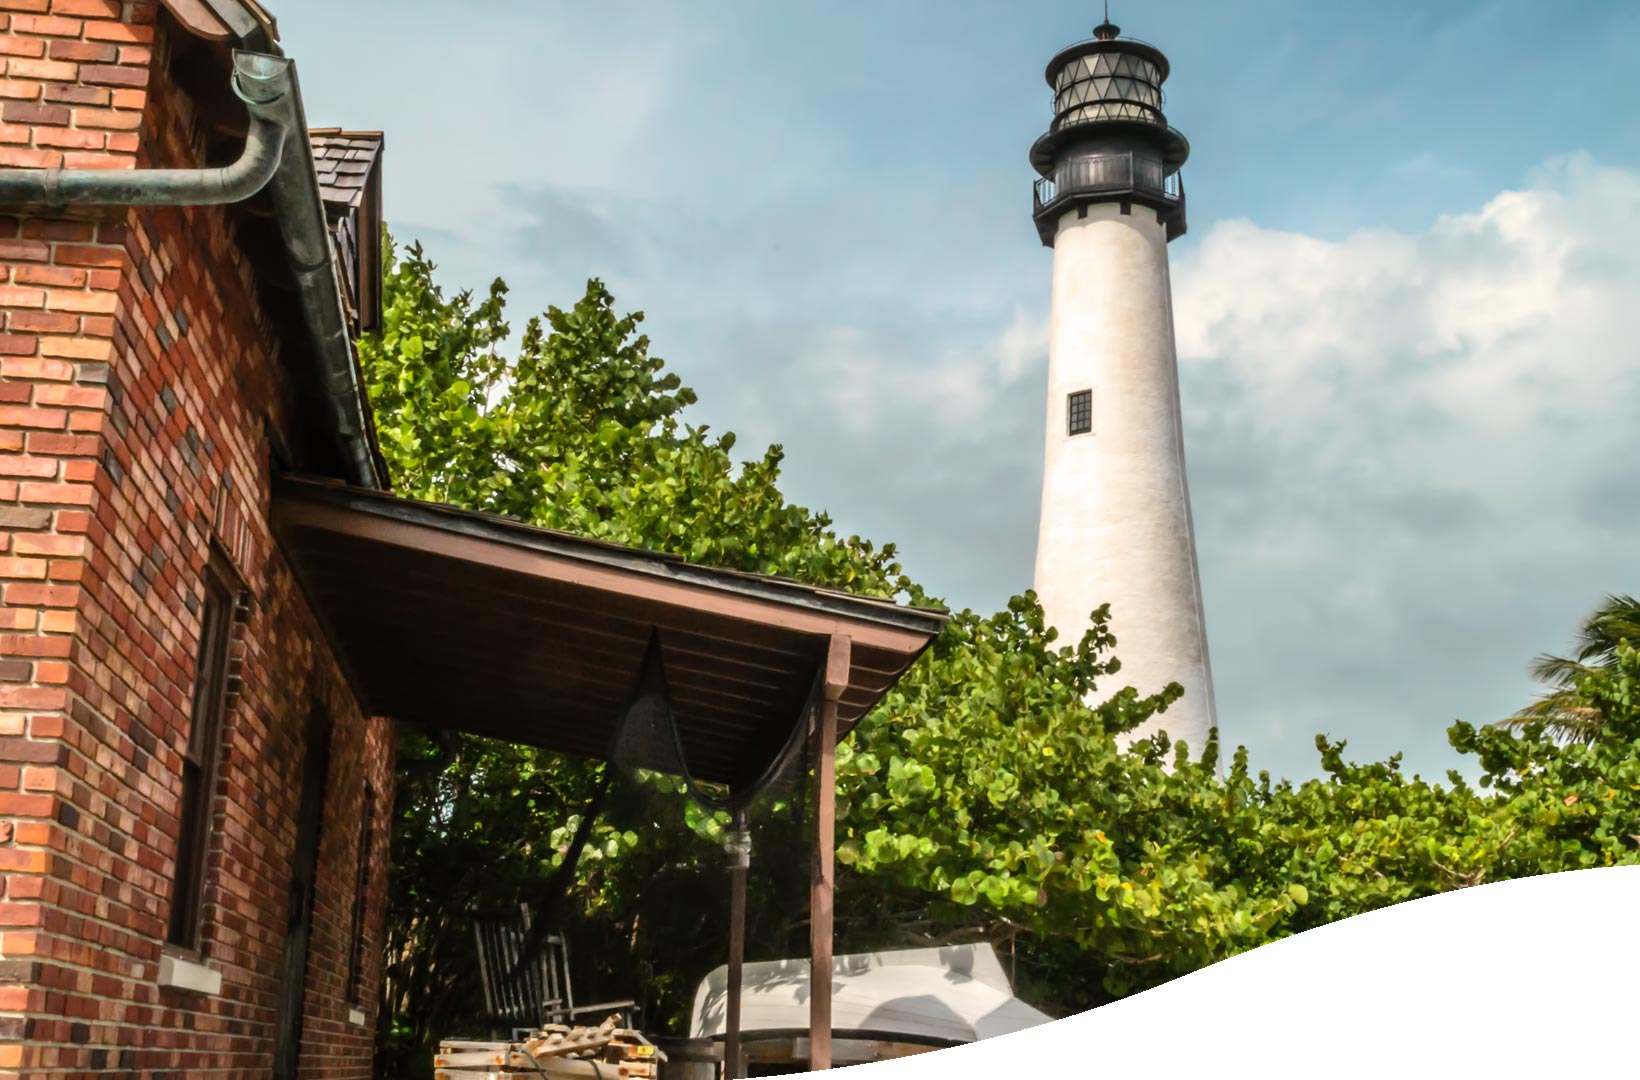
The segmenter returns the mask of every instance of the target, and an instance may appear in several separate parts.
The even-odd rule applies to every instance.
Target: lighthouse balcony
[[[1098,202],[1136,203],[1153,208],[1167,229],[1167,239],[1172,240],[1185,231],[1184,192],[1181,175],[1176,171],[1170,172],[1156,159],[1129,153],[1106,153],[1091,157],[1082,157],[1058,163],[1051,174],[1035,181],[1033,214],[1044,244],[1051,247],[1060,216],[1070,208]]]

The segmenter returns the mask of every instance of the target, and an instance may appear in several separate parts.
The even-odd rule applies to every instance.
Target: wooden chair
[[[492,1023],[520,1037],[548,1024],[574,1024],[577,1017],[590,1016],[597,1022],[613,1013],[619,1016],[619,1027],[630,1027],[635,1002],[629,999],[576,1006],[570,982],[567,944],[561,933],[546,935],[536,957],[514,978],[507,977],[518,964],[531,928],[531,916],[528,904],[520,904],[517,909],[471,913],[487,1014]]]

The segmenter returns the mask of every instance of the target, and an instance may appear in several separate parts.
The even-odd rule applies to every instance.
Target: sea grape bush
[[[1245,750],[1171,743],[1164,734],[1122,752],[1120,738],[1179,698],[1176,683],[1149,697],[1125,688],[1095,709],[1084,703],[1091,690],[1120,682],[1119,647],[1102,608],[1080,641],[1059,641],[1029,592],[992,616],[957,612],[941,638],[838,751],[840,949],[987,938],[1002,947],[1027,998],[1067,1012],[1145,988],[1284,935],[1407,899],[1499,879],[1640,860],[1640,659],[1626,641],[1564,689],[1578,700],[1588,741],[1567,743],[1539,721],[1511,729],[1454,724],[1450,744],[1477,764],[1477,784],[1454,772],[1434,783],[1403,773],[1399,760],[1355,764],[1341,742],[1317,737],[1321,776],[1295,784],[1252,769]],[[551,309],[511,341],[501,281],[481,298],[442,290],[424,250],[387,241],[385,327],[360,349],[383,449],[399,492],[679,555],[692,560],[921,603],[934,603],[903,571],[894,548],[836,534],[830,517],[787,502],[778,487],[781,447],[737,463],[733,438],[682,421],[695,395],[650,352],[637,315],[617,315],[611,294],[596,280],[570,310]],[[479,739],[405,732],[396,817],[384,1055],[457,1029],[478,1011],[461,910],[518,901],[551,881],[603,767]],[[579,940],[604,944],[599,968],[576,973],[613,997],[642,988],[656,1029],[684,1015],[695,982],[724,955],[721,822],[688,802],[675,782],[618,784],[575,871],[565,910]],[[755,818],[749,955],[758,959],[802,950],[807,860],[800,787],[764,805]]]
[[[1298,784],[1251,772],[1245,750],[1237,749],[1219,776],[1216,745],[1200,750],[1157,742],[1120,754],[1115,739],[1169,699],[1140,700],[1125,691],[1097,710],[1081,704],[1081,690],[1110,673],[1099,658],[1111,644],[1103,610],[1077,650],[1059,649],[1041,627],[1041,610],[1027,594],[991,620],[962,615],[928,661],[911,672],[839,756],[843,805],[839,858],[857,874],[856,888],[874,892],[885,878],[904,894],[926,894],[936,924],[967,927],[999,940],[1021,931],[1056,955],[1073,947],[1082,961],[1066,973],[1062,958],[1051,965],[1052,983],[1038,991],[1068,1008],[1141,989],[1269,940],[1403,900],[1494,880],[1640,860],[1640,661],[1625,643],[1611,668],[1582,676],[1577,692],[1606,718],[1602,732],[1586,744],[1562,742],[1538,722],[1517,731],[1459,723],[1449,730],[1453,748],[1476,759],[1482,775],[1473,786],[1454,770],[1438,785],[1402,772],[1398,759],[1362,765],[1347,760],[1344,743],[1317,738],[1322,777]]]

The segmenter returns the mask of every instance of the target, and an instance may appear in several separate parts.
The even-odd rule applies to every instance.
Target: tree
[[[958,611],[940,638],[838,750],[839,950],[990,939],[1015,963],[1022,994],[1053,1011],[1072,1012],[1158,983],[1273,939],[1391,903],[1502,878],[1640,860],[1640,664],[1616,618],[1599,624],[1601,649],[1581,649],[1564,688],[1599,718],[1584,742],[1565,742],[1543,718],[1509,728],[1454,725],[1450,741],[1483,769],[1476,786],[1454,771],[1440,784],[1402,773],[1399,759],[1357,765],[1342,742],[1317,737],[1322,776],[1297,784],[1253,772],[1241,748],[1219,776],[1220,746],[1176,746],[1163,734],[1122,753],[1116,738],[1166,708],[1182,693],[1176,683],[1147,698],[1127,688],[1090,708],[1091,691],[1120,673],[1105,608],[1078,642],[1060,642],[1028,592],[991,617]],[[933,601],[901,570],[893,547],[837,535],[828,516],[788,503],[779,490],[780,447],[737,465],[732,434],[715,437],[681,418],[694,399],[596,280],[570,310],[549,309],[510,345],[500,281],[483,297],[443,294],[422,248],[387,245],[385,329],[361,348],[382,442],[399,491],[715,564],[925,604]],[[581,944],[576,979],[587,995],[646,996],[648,1027],[664,1031],[685,1015],[696,982],[724,956],[722,821],[697,807],[669,777],[614,785],[578,861],[570,849],[604,777],[603,766],[485,740],[405,731],[395,817],[382,1071],[395,1076],[426,1070],[430,1039],[470,1028],[480,1009],[461,912],[539,895],[574,868],[562,917]],[[800,798],[770,798],[755,813],[747,957],[802,955],[806,939],[806,830]]]
[[[481,301],[465,291],[446,298],[419,243],[400,254],[388,239],[383,330],[362,342],[360,351],[384,457],[399,493],[746,571],[782,575],[871,595],[925,597],[903,573],[892,545],[879,549],[857,537],[838,537],[829,517],[786,502],[776,486],[784,451],[776,444],[739,468],[730,456],[736,438],[683,423],[679,416],[697,397],[649,351],[649,339],[637,333],[642,314],[615,315],[611,294],[596,280],[569,311],[554,308],[527,323],[514,350],[507,350],[506,285],[497,279]]]
[[[1452,733],[1452,744],[1462,752],[1474,754],[1485,771],[1480,782],[1496,790],[1488,810],[1506,826],[1514,840],[1500,860],[1493,877],[1516,877],[1553,871],[1640,862],[1640,666],[1640,653],[1626,637],[1614,643],[1608,662],[1572,675],[1570,688],[1600,716],[1600,727],[1577,741],[1565,742],[1547,721],[1529,721],[1518,729],[1456,725]]]
[[[1589,742],[1603,729],[1602,701],[1585,696],[1579,689],[1581,678],[1617,663],[1617,651],[1623,641],[1640,641],[1640,601],[1628,595],[1608,595],[1602,605],[1583,622],[1572,658],[1542,654],[1529,667],[1533,678],[1552,687],[1549,691],[1500,724],[1516,728],[1541,720],[1553,734],[1572,741]]]
[[[617,316],[608,290],[594,280],[574,307],[529,320],[513,346],[505,313],[506,285],[496,280],[485,295],[445,294],[419,244],[400,251],[385,240],[383,331],[361,342],[360,351],[384,455],[398,492],[747,571],[778,574],[873,595],[927,600],[902,572],[893,548],[835,534],[829,517],[787,503],[777,486],[783,450],[775,445],[743,465],[730,458],[735,438],[682,422],[680,414],[696,397],[650,353],[637,315]],[[549,895],[575,830],[604,778],[602,766],[482,739],[406,730],[401,740],[389,906],[388,963],[381,1040],[385,1068],[423,1070],[431,1040],[475,1023],[482,1001],[472,968],[464,911]],[[623,997],[640,984],[651,994],[652,1013],[672,1018],[684,1011],[696,980],[721,960],[721,856],[709,841],[720,827],[663,777],[616,786],[573,877],[573,904],[561,917],[575,922],[578,942],[609,942],[613,965],[582,963],[576,973],[582,994]],[[797,850],[802,821],[792,805],[775,801],[756,817],[760,845]],[[756,877],[753,911],[800,910],[805,881],[777,872]],[[803,928],[757,918],[751,927],[753,946],[785,952]],[[759,863],[779,870],[779,856]]]

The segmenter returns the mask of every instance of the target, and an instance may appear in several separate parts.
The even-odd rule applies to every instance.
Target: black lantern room
[[[1161,88],[1169,73],[1169,62],[1159,50],[1135,39],[1119,37],[1119,28],[1107,21],[1094,30],[1094,38],[1063,49],[1049,63],[1045,76],[1054,93],[1054,117],[1049,130],[1031,147],[1031,162],[1042,178],[1036,181],[1033,216],[1043,243],[1052,247],[1061,216],[1074,209],[1085,216],[1088,204],[1118,202],[1128,214],[1135,205],[1152,209],[1166,228],[1169,241],[1186,232],[1185,201],[1179,170],[1188,156],[1189,144],[1181,133],[1169,126],[1162,110],[1166,98]]]

